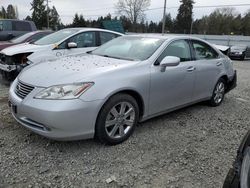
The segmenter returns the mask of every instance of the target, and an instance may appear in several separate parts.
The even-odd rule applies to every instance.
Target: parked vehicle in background
[[[10,79],[15,78],[18,73],[26,66],[32,62],[26,62],[28,61],[27,57],[30,56],[30,61],[34,61],[36,63],[47,60],[50,60],[76,53],[83,53],[92,50],[110,40],[117,37],[123,34],[107,30],[92,28],[67,28],[69,29],[64,29],[46,36],[39,40],[33,43],[28,44],[26,43],[17,45],[3,49],[0,53],[0,69],[4,72],[5,78]],[[30,55],[34,53],[31,57]]]
[[[249,58],[250,56],[250,48],[248,46],[244,45],[238,45],[236,46],[232,46],[230,49],[229,57],[232,59],[237,59],[244,60],[245,58]]]
[[[30,32],[25,34],[12,39],[8,41],[0,41],[0,51],[4,49],[5,48],[19,44],[24,43],[32,43],[38,40],[47,35],[52,33],[52,31],[33,31],[35,32]]]
[[[35,25],[34,22],[30,21],[19,20],[9,19],[0,19],[0,41],[6,41],[24,34],[28,32],[34,31],[38,30],[37,29]]]
[[[245,136],[241,143],[239,148],[237,152],[237,156],[233,165],[232,169],[229,171],[225,181],[224,184],[223,188],[250,188],[250,130]]]
[[[143,35],[141,36],[124,36],[117,38],[86,54],[67,56],[54,61],[39,63],[24,69],[11,86],[9,93],[10,104],[13,117],[25,127],[43,136],[58,140],[67,140],[84,139],[96,137],[102,142],[109,144],[117,144],[126,140],[132,133],[138,121],[143,121],[162,114],[202,101],[208,101],[211,106],[217,106],[221,104],[225,94],[236,86],[236,72],[233,68],[231,60],[210,44],[197,38],[174,36]]]
[[[224,54],[228,56],[230,51],[230,47],[228,46],[214,44],[214,48],[215,47],[218,49]]]

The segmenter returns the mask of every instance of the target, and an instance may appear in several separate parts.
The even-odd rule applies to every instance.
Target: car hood
[[[1,51],[1,53],[2,53],[8,56],[12,56],[16,54],[25,53],[27,53],[39,51],[45,49],[51,48],[54,46],[52,45],[37,45],[26,43],[22,43],[24,44],[20,44],[6,48]]]
[[[95,81],[93,80],[87,80],[92,78],[92,79],[101,74],[105,73],[129,66],[132,66],[137,62],[110,58],[100,56],[85,54],[80,54],[82,55],[68,56],[52,61],[44,62],[32,65],[23,70],[19,76],[18,79],[23,82],[27,84],[39,87],[47,87],[55,85],[65,84],[77,82],[88,81]]]

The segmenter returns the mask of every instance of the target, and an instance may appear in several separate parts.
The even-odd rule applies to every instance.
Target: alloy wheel
[[[223,99],[225,91],[225,86],[223,82],[219,82],[216,87],[215,91],[213,92],[215,93],[214,98],[215,103],[220,104]]]
[[[136,116],[134,107],[133,106],[133,105],[128,102],[121,102],[112,107],[107,116],[105,123],[105,128],[106,132],[110,138],[115,139],[121,138],[127,135],[127,134],[134,125],[136,117],[135,119],[135,115]]]

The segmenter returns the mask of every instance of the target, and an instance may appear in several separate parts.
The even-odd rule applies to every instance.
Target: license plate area
[[[11,108],[12,112],[14,112],[16,115],[17,111],[17,106],[13,104],[9,101],[8,103],[10,108]]]

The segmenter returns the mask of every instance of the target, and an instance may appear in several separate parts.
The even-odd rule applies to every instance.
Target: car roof
[[[188,35],[184,35],[170,34],[163,34],[165,35],[158,33],[160,34],[130,34],[125,36],[143,37],[148,38],[146,37],[150,38],[154,38],[166,40],[179,39],[192,39],[194,40],[205,41],[199,38]]]
[[[125,35],[123,34],[115,31],[103,29],[97,28],[82,27],[81,27],[76,27],[72,28],[66,28],[61,30],[76,30],[77,32],[77,33],[85,31],[100,31],[113,33],[119,35]]]
[[[32,21],[26,20],[12,19],[0,19],[2,21],[14,21],[27,22],[34,22]]]

